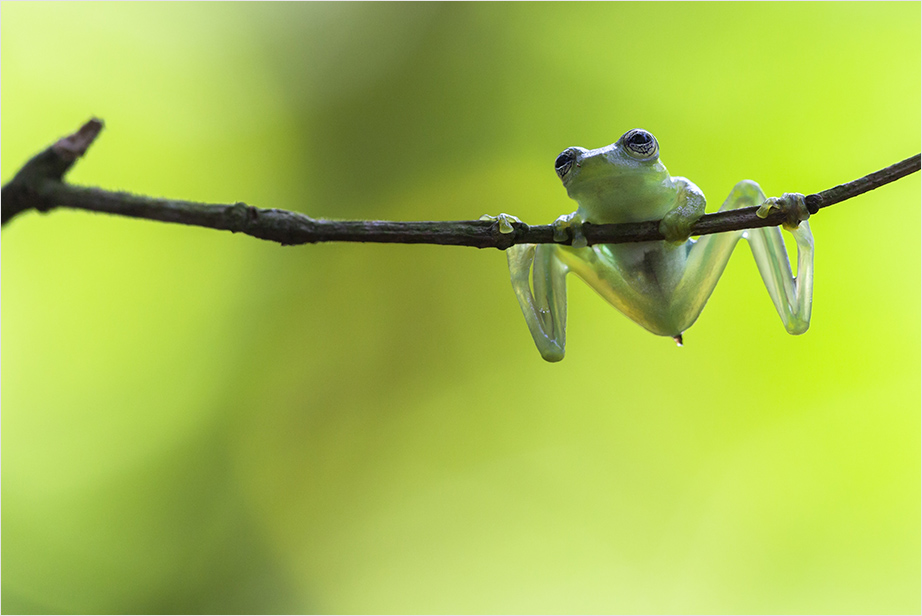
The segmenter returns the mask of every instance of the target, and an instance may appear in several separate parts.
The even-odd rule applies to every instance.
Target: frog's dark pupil
[[[629,141],[633,144],[640,145],[649,142],[649,136],[644,133],[636,133],[632,135]]]
[[[563,179],[564,177],[569,171],[576,159],[575,155],[572,152],[566,151],[559,155],[555,161],[555,170],[559,178]]]

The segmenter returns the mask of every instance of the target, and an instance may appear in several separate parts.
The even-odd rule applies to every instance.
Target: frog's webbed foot
[[[499,231],[504,234],[510,234],[514,232],[513,223],[521,223],[522,221],[518,218],[512,215],[501,213],[496,216],[488,215],[484,215],[480,217],[480,220],[498,222],[499,226]]]
[[[782,224],[788,231],[793,231],[799,227],[801,222],[809,219],[810,213],[806,206],[804,195],[799,193],[784,193],[783,197],[775,197],[769,198],[762,203],[756,213],[758,217],[763,218],[767,217],[772,209],[778,209],[785,213],[786,219]]]
[[[573,237],[571,246],[574,248],[585,248],[588,244],[582,229],[582,219],[574,212],[567,215],[563,215],[557,218],[552,224],[554,241],[562,243],[568,241],[571,232]]]

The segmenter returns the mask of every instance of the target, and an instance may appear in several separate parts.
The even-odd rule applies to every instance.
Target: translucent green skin
[[[779,228],[775,227],[708,235],[695,241],[688,238],[691,226],[704,212],[706,200],[699,188],[683,177],[671,177],[660,160],[657,141],[647,132],[634,128],[613,144],[596,150],[569,147],[557,159],[557,170],[568,193],[580,205],[573,214],[559,218],[555,225],[574,228],[575,245],[543,244],[520,244],[506,250],[513,287],[537,347],[546,361],[560,361],[565,354],[566,301],[566,273],[575,273],[625,315],[654,334],[673,337],[681,344],[681,334],[695,322],[715,287],[738,240],[746,236],[764,282],[788,333],[801,334],[809,327],[812,298],[813,243],[802,195],[790,194],[767,201],[757,183],[745,179],[734,187],[720,210],[762,205],[762,215],[772,208],[781,208],[802,222],[789,228],[798,246],[798,275],[794,278]],[[604,223],[635,222],[662,218],[660,229],[668,241],[585,246],[578,228],[583,222]]]

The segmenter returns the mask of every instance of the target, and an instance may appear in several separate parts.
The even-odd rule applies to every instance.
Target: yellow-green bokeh
[[[285,248],[226,233],[68,211],[22,214],[2,231],[2,599],[4,612],[919,612],[920,600],[920,184],[918,174],[819,213],[812,221],[817,253],[812,328],[800,338],[785,334],[746,248],[738,251],[682,350],[638,328],[577,281],[570,282],[568,358],[553,366],[539,359],[511,291],[502,252],[442,247],[345,244]],[[920,7],[919,3],[639,4],[2,4],[2,180],[39,149],[97,114],[107,129],[69,177],[75,182],[154,195],[295,209],[321,218],[468,219],[504,211],[541,224],[573,209],[552,170],[553,159],[566,146],[599,147],[638,125],[655,133],[670,172],[693,179],[716,207],[736,181],[751,177],[769,193],[822,191],[920,151]]]

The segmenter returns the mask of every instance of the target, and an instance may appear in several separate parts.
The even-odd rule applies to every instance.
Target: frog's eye
[[[644,159],[653,158],[658,155],[658,145],[656,140],[652,134],[642,129],[634,129],[622,135],[621,142],[624,148],[628,153],[636,158],[640,158]]]
[[[576,161],[576,156],[574,152],[570,150],[566,150],[560,154],[555,161],[555,170],[559,178],[563,179],[564,177]]]

